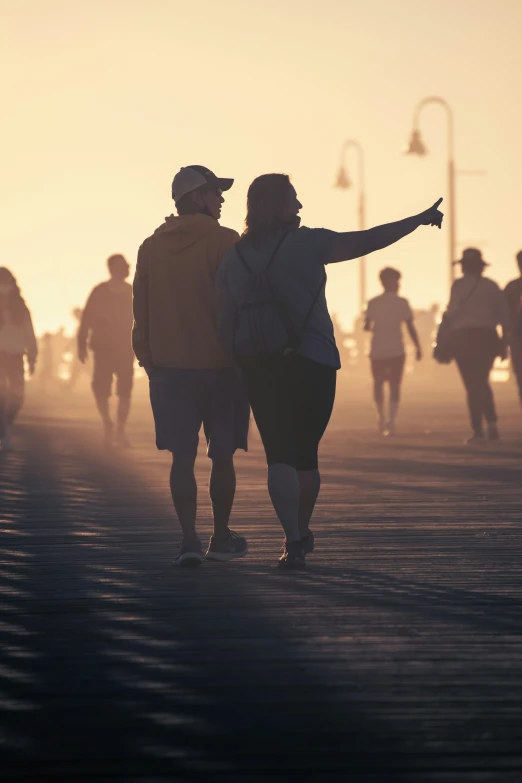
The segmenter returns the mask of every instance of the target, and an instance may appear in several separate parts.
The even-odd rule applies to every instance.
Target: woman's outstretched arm
[[[368,230],[362,231],[339,233],[335,242],[332,262],[338,262],[358,258],[389,246],[411,233],[422,225],[437,226],[440,230],[444,214],[438,208],[442,201],[442,197],[433,206],[417,215],[398,221],[378,226]]]

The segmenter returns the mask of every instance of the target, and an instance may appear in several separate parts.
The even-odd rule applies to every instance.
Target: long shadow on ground
[[[1,458],[0,485],[2,507],[0,665],[1,687],[0,746],[3,755],[2,778],[61,781],[185,779],[206,778],[227,781],[347,780],[374,782],[407,780],[408,757],[401,753],[401,738],[390,722],[380,718],[349,694],[360,694],[360,681],[345,670],[343,691],[326,686],[316,668],[307,667],[285,598],[290,586],[275,575],[267,592],[267,574],[232,566],[196,572],[173,571],[169,564],[171,519],[136,474],[96,453],[65,430],[32,427],[21,431],[25,450]]]

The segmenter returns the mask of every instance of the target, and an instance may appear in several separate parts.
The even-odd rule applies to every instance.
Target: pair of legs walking
[[[332,412],[335,397],[336,369],[296,355],[246,363],[243,370],[247,393],[266,454],[268,469],[268,490],[276,513],[285,533],[285,553],[279,564],[286,567],[303,567],[305,554],[313,550],[313,537],[309,525],[320,490],[320,475],[318,467],[318,449]]]
[[[492,389],[489,382],[489,376],[498,352],[498,339],[496,331],[488,329],[471,328],[456,331],[454,341],[456,362],[467,393],[467,401],[473,433],[473,439],[480,439],[484,437],[483,422],[487,423],[489,439],[495,440],[498,438],[497,423],[497,417]]]
[[[374,386],[374,399],[378,414],[378,426],[380,434],[394,434],[400,399],[400,393],[405,360],[405,354],[400,356],[384,359],[372,359],[371,363]],[[384,390],[386,382],[389,384],[389,401],[388,416],[386,416]]]
[[[101,416],[104,428],[106,445],[112,445],[114,433],[114,424],[111,417],[109,404],[114,376],[116,377],[116,391],[118,398],[118,404],[116,414],[116,441],[118,445],[125,447],[129,445],[126,435],[126,426],[130,412],[133,381],[133,372],[134,358],[126,352],[122,354],[115,354],[111,352],[95,351],[94,356],[94,362],[92,388],[97,408]]]
[[[196,531],[197,501],[197,485],[194,471],[195,457],[177,457],[173,455],[170,477],[170,486],[173,502],[182,530],[184,541],[189,543],[199,540]],[[235,495],[236,485],[236,478],[233,457],[224,459],[213,459],[209,484],[209,491],[213,515],[213,535],[219,538],[226,538],[229,533],[228,525]]]
[[[170,486],[173,503],[182,529],[183,539],[174,565],[195,566],[203,560],[201,543],[196,528],[197,506],[197,486],[194,469],[198,449],[199,433],[203,425],[209,457],[212,463],[209,486],[214,523],[213,532],[206,555],[206,559],[223,561],[246,555],[248,551],[247,541],[228,527],[236,489],[236,479],[233,458],[236,448],[247,448],[249,410],[238,374],[231,368],[212,370],[188,370],[164,367],[156,367],[149,370],[150,396],[155,421],[157,448],[172,452],[172,463],[170,475]]]
[[[23,405],[25,384],[24,375],[24,359],[22,354],[10,354],[1,350],[0,355],[0,446],[6,450],[11,448],[11,428]]]

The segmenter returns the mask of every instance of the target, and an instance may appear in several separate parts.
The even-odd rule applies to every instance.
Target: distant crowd
[[[467,248],[459,261],[463,274],[453,285],[450,300],[439,327],[437,307],[416,315],[400,293],[401,272],[388,266],[379,273],[383,292],[368,302],[366,312],[349,335],[329,315],[325,293],[328,265],[355,259],[391,245],[422,226],[442,227],[441,199],[420,214],[364,231],[344,232],[301,227],[297,194],[287,175],[269,174],[258,177],[249,187],[243,236],[219,224],[224,197],[234,180],[218,177],[204,166],[186,166],[175,175],[171,191],[177,210],[140,246],[133,286],[127,282],[131,266],[121,254],[108,258],[109,279],[92,290],[83,309],[73,311],[79,327],[73,344],[63,331],[42,336],[38,349],[29,311],[11,271],[0,267],[0,442],[5,452],[12,448],[12,427],[23,402],[25,368],[37,377],[43,392],[59,380],[64,355],[69,357],[68,388],[74,388],[83,371],[89,373],[107,447],[129,447],[127,431],[136,358],[148,376],[157,447],[171,452],[170,490],[183,537],[174,565],[193,566],[204,560],[230,560],[248,554],[246,538],[228,527],[236,488],[234,452],[248,447],[249,420],[252,412],[266,453],[268,491],[285,536],[280,569],[301,569],[316,546],[310,523],[320,488],[318,450],[334,405],[337,375],[342,359],[351,367],[361,367],[366,335],[370,336],[370,363],[379,434],[386,437],[395,436],[406,353],[404,331],[409,335],[418,362],[426,357],[437,331],[434,359],[441,363],[456,362],[466,390],[472,430],[471,444],[500,438],[489,375],[495,359],[510,355],[522,402],[522,252],[516,256],[521,274],[503,290],[483,273],[487,265],[478,249]],[[214,518],[214,530],[205,555],[196,529],[197,493],[194,466],[202,427],[211,464],[209,489]],[[113,418],[109,404],[115,379],[118,404]]]

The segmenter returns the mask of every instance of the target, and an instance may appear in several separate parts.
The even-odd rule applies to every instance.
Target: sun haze
[[[303,224],[345,230],[356,229],[356,192],[333,190],[341,145],[348,138],[357,138],[365,148],[368,226],[397,219],[425,208],[446,191],[446,119],[437,107],[429,107],[422,117],[422,132],[430,154],[421,160],[400,155],[410,131],[414,106],[426,95],[441,95],[454,107],[457,169],[485,173],[457,176],[457,251],[470,244],[479,246],[492,266],[490,274],[503,284],[515,273],[513,257],[522,245],[516,212],[521,176],[520,130],[522,119],[520,96],[522,4],[517,0],[440,0],[436,6],[415,1],[352,0],[260,0],[186,3],[173,0],[95,0],[85,3],[56,0],[4,0],[0,5],[2,20],[2,224],[0,230],[1,264],[10,267],[19,279],[39,332],[70,323],[70,310],[83,303],[90,288],[106,275],[105,260],[111,253],[124,253],[134,266],[138,244],[172,211],[170,180],[181,164],[200,163],[236,180],[224,206],[222,222],[241,231],[247,185],[257,174],[273,171],[289,173],[303,204]],[[443,232],[421,232],[368,260],[368,295],[378,291],[377,271],[390,264],[403,271],[403,290],[417,308],[447,297],[447,238]],[[350,262],[330,271],[328,296],[331,308],[348,324],[357,311],[357,264]],[[355,159],[346,158],[356,180]]]

